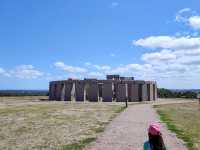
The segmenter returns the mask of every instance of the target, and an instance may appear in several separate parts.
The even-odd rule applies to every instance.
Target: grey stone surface
[[[82,81],[75,81],[75,100],[78,101],[84,101],[84,82]]]
[[[87,93],[86,91],[87,95],[87,100],[93,102],[97,102],[98,100],[98,94],[99,90],[98,89],[98,85],[96,81],[88,81],[89,83],[88,84]]]
[[[153,91],[154,93],[153,88],[153,83],[151,83],[150,86],[150,101],[153,101],[154,97],[154,94]]]
[[[147,84],[146,83],[142,85],[142,101],[147,101],[148,99],[147,88]]]
[[[128,97],[130,102],[139,101],[139,90],[138,92],[139,85],[135,83],[131,83],[133,84],[129,84],[128,87],[129,91],[128,92]]]
[[[118,83],[117,86],[116,97],[116,101],[119,102],[125,102],[126,98],[127,94],[126,96],[127,92],[127,87],[126,89],[127,85],[127,84],[122,83]]]
[[[55,99],[59,101],[61,100],[61,93],[62,91],[61,82],[57,82],[55,85]]]
[[[157,84],[155,82],[154,87],[154,100],[157,100]]]
[[[65,99],[63,100],[67,101],[71,101],[72,99],[71,98],[71,94],[73,83],[71,82],[65,82]]]
[[[111,82],[109,83],[105,83],[107,82],[103,83],[102,88],[102,101],[105,102],[112,102],[113,94],[112,87],[112,83]]]
[[[116,100],[117,94],[117,83],[115,81],[113,84],[113,99]]]
[[[53,82],[50,82],[49,87],[49,100],[55,100],[55,93],[54,86]]]
[[[138,95],[139,101],[142,101],[143,100],[142,93],[142,88],[143,84],[139,83],[138,86]]]
[[[150,83],[147,83],[147,100],[150,101]]]
[[[59,83],[61,84],[61,88],[60,86],[61,89],[60,93],[61,91],[60,95],[61,94],[60,96],[60,100],[63,101],[65,100],[65,86],[64,82]]]
[[[102,91],[103,85],[104,84],[100,83],[98,85],[99,94],[99,98],[102,98]]]
[[[120,77],[120,80],[125,80],[129,81],[134,80],[134,77]]]

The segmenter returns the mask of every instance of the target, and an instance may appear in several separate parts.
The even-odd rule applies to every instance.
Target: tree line
[[[190,90],[186,91],[175,91],[167,89],[161,88],[159,89],[158,90],[158,97],[163,98],[195,98],[197,97],[197,93],[193,91],[188,91]]]
[[[29,90],[24,91],[18,90],[14,91],[16,90],[11,91],[7,90],[3,90],[1,91],[0,92],[0,97],[7,96],[48,96],[48,94],[49,96],[48,91],[38,91],[40,90],[36,91],[27,91]]]

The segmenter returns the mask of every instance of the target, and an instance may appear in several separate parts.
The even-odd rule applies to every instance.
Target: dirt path
[[[137,105],[132,105],[130,106],[122,113],[111,122],[103,133],[99,136],[95,142],[88,146],[88,149],[93,150],[143,150],[143,146],[144,142],[148,139],[147,134],[147,129],[150,122],[159,121],[159,118],[154,109],[153,109],[151,104],[139,104]],[[170,131],[166,129],[165,125],[162,124],[162,131],[164,139],[166,145],[168,150],[186,150],[185,146],[184,146],[182,141],[176,138],[175,134],[171,133]]]

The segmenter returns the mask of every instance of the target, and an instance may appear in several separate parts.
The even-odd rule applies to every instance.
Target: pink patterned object
[[[148,132],[152,135],[157,135],[161,133],[160,130],[161,132],[161,125],[158,123],[151,123],[149,127]]]

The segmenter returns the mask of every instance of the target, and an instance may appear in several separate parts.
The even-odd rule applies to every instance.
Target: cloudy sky
[[[143,0],[119,0],[117,1],[107,0],[31,0],[0,0],[0,89],[48,89],[48,82],[52,80],[66,79],[70,77],[83,79],[84,77],[88,77],[104,79],[106,74],[119,74],[125,76],[133,76],[137,79],[156,80],[159,87],[188,89],[191,88],[200,88],[200,0],[170,0],[166,1],[156,0],[149,1]]]

